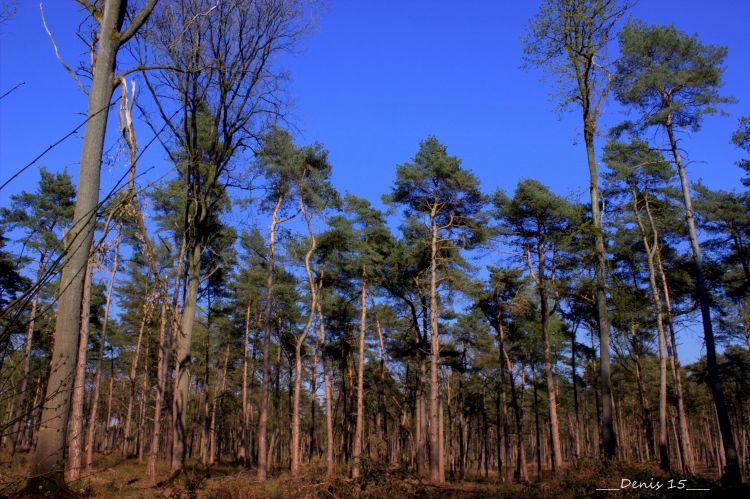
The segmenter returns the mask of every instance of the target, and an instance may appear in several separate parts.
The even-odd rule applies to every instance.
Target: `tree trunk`
[[[148,369],[149,345],[147,342],[144,356],[143,379],[141,389],[141,399],[139,405],[139,422],[137,431],[138,453],[137,451],[139,465],[143,462],[144,439],[144,433],[146,422],[146,409],[149,389],[148,388]]]
[[[705,281],[702,264],[701,252],[698,240],[691,195],[684,164],[681,158],[672,126],[672,115],[667,116],[666,129],[673,157],[680,179],[685,209],[685,214],[689,232],[689,238],[692,251],[697,293],[701,311],[706,349],[708,383],[712,393],[717,414],[721,436],[725,454],[726,466],[722,478],[727,484],[736,485],[741,485],[741,472],[730,420],[718,371],[716,356],[715,341],[711,319],[710,300]]]
[[[631,340],[635,366],[636,384],[638,392],[639,403],[641,410],[641,415],[647,446],[646,458],[650,461],[650,456],[654,449],[655,444],[652,424],[648,402],[645,396],[645,391],[641,365],[640,348],[636,338],[637,328],[637,324],[631,323]]]
[[[30,373],[32,344],[33,334],[39,299],[39,291],[33,292],[33,296],[29,321],[25,341],[23,371],[23,376],[20,391],[20,402],[17,406],[13,405],[15,414],[15,421],[12,434],[12,447],[11,454],[14,454],[16,446],[20,443],[21,428],[24,421],[28,419],[27,408],[29,383]],[[37,285],[41,283],[44,271],[44,267],[45,253],[39,258],[36,280]]]
[[[363,434],[364,416],[363,402],[364,380],[365,345],[366,325],[367,303],[367,287],[366,272],[362,268],[361,293],[361,311],[360,324],[359,347],[359,354],[357,374],[357,397],[356,414],[355,437],[353,448],[353,456],[352,478],[355,479],[359,478],[361,469],[361,458]]]
[[[299,199],[299,206],[307,225],[310,241],[310,245],[305,256],[305,270],[308,281],[310,300],[308,319],[300,336],[295,342],[295,363],[296,375],[294,383],[294,388],[292,414],[292,433],[290,454],[291,454],[290,464],[291,472],[293,476],[298,472],[300,457],[300,426],[299,422],[300,416],[300,403],[301,381],[303,375],[301,353],[302,347],[311,328],[316,314],[317,291],[310,263],[311,258],[317,247],[315,235],[311,223],[310,216],[305,208],[301,193]],[[313,392],[310,397],[315,397]]]
[[[678,420],[680,435],[680,443],[684,460],[684,473],[694,474],[694,455],[687,422],[682,385],[679,360],[676,343],[669,288],[661,257],[661,247],[648,201],[647,199],[645,205],[651,226],[654,228],[655,255],[656,269],[659,275],[664,295],[666,317],[669,334],[667,340],[668,352],[671,348],[670,363],[675,385],[675,395],[677,400]]]
[[[188,252],[187,285],[183,309],[175,363],[176,378],[173,405],[173,450],[172,471],[185,466],[188,459],[188,449],[186,444],[188,416],[188,406],[190,395],[190,373],[192,332],[196,311],[197,299],[201,268],[200,258],[202,253],[202,246],[196,242],[192,242]]]
[[[284,196],[279,196],[272,215],[272,220],[269,232],[269,263],[267,279],[267,296],[264,314],[263,366],[260,408],[258,427],[258,461],[257,478],[261,481],[266,480],[268,467],[266,443],[267,434],[270,370],[270,347],[272,327],[273,276],[275,261],[275,243],[276,227],[278,223],[278,216]]]
[[[146,325],[150,320],[151,308],[151,304],[147,296],[143,306],[143,310],[135,351],[131,363],[129,378],[129,395],[123,435],[122,458],[126,460],[129,456],[130,442],[130,435],[131,431],[133,406],[135,401],[136,387],[136,378],[137,368],[143,336]]]
[[[81,327],[77,357],[77,361],[73,386],[72,400],[68,438],[68,467],[66,481],[71,482],[78,480],[80,475],[82,456],[83,417],[84,409],[86,365],[88,347],[90,304],[90,292],[93,269],[93,263],[89,261],[86,270],[81,306]]]
[[[153,433],[151,438],[150,449],[147,462],[147,473],[149,481],[153,486],[156,482],[156,464],[159,448],[159,442],[161,431],[161,416],[163,401],[163,396],[166,382],[165,378],[166,370],[166,323],[167,299],[166,288],[163,293],[160,316],[159,337],[159,342],[157,364],[157,376],[156,389],[154,399]]]
[[[577,461],[581,456],[580,432],[581,430],[580,422],[579,409],[579,401],[577,383],[577,371],[576,360],[577,346],[576,335],[579,322],[577,320],[573,326],[571,338],[571,373],[573,393],[575,424],[573,433],[574,439],[574,457]]]
[[[88,98],[87,120],[79,169],[77,197],[72,226],[65,243],[66,258],[60,282],[60,294],[54,345],[52,353],[50,376],[47,387],[41,419],[44,423],[40,430],[31,470],[32,475],[39,477],[62,473],[62,466],[71,397],[70,392],[73,380],[79,342],[81,304],[87,263],[93,240],[99,196],[101,161],[111,98],[114,90],[113,82],[116,54],[122,43],[119,31],[123,21],[127,4],[126,0],[110,0],[105,3],[100,19],[100,27],[92,81]],[[30,482],[29,490],[35,485]]]
[[[383,437],[384,442],[388,445],[388,415],[386,401],[385,389],[386,381],[385,377],[386,369],[386,354],[381,325],[378,315],[376,313],[376,328],[378,336],[380,352],[380,364],[379,368],[380,384],[378,388],[379,409],[381,421]]]
[[[596,163],[594,143],[595,126],[589,123],[589,118],[584,112],[584,134],[590,178],[590,205],[595,235],[596,269],[595,283],[596,287],[596,306],[599,330],[600,346],[599,380],[601,393],[601,447],[605,457],[612,459],[615,455],[617,443],[614,425],[609,344],[610,340],[606,292],[606,250],[600,213],[598,178],[598,167]]]
[[[249,423],[249,415],[247,383],[248,377],[248,358],[249,342],[250,320],[251,305],[249,301],[246,306],[245,315],[245,324],[243,340],[242,374],[241,391],[242,417],[242,425],[240,433],[241,442],[240,444],[239,457],[243,464],[247,466],[249,459],[249,454],[248,441],[249,433],[248,429]]]
[[[545,371],[549,404],[550,422],[550,430],[552,442],[552,465],[553,471],[559,470],[562,466],[562,461],[560,437],[559,432],[559,423],[557,409],[557,393],[553,371],[551,349],[551,345],[549,327],[549,306],[547,294],[547,285],[545,273],[545,258],[543,244],[537,244],[538,269],[537,282],[539,292],[543,335],[545,347],[544,357],[545,359]]]
[[[98,421],[100,389],[102,374],[104,367],[104,355],[106,338],[106,334],[112,293],[118,267],[120,235],[118,234],[115,239],[113,265],[107,292],[101,332],[99,342],[97,367],[92,389],[88,427],[86,439],[85,469],[87,473],[91,471],[93,462],[93,456],[96,433]]]
[[[542,478],[541,445],[541,440],[540,427],[538,403],[537,386],[537,382],[535,372],[532,379],[535,422],[535,447],[538,479],[540,482]]]
[[[335,470],[334,465],[334,448],[333,417],[331,382],[329,377],[330,367],[330,361],[326,355],[323,359],[324,383],[324,390],[326,417],[326,477],[330,480],[334,475]],[[326,340],[324,318],[322,311],[321,300],[318,300],[316,306],[318,314],[319,324],[318,337],[320,345],[325,345]]]
[[[439,471],[443,468],[440,464],[439,421],[439,379],[440,345],[438,323],[437,278],[437,272],[438,230],[435,207],[431,215],[432,237],[431,243],[430,288],[430,322],[431,344],[430,385],[429,418],[430,468],[430,480],[437,485],[445,482],[444,476]]]
[[[656,282],[654,259],[654,255],[658,248],[655,244],[649,242],[638,204],[638,195],[635,187],[631,187],[633,210],[639,229],[646,254],[649,274],[649,284],[656,316],[658,339],[658,348],[660,372],[659,409],[659,450],[660,466],[662,470],[669,471],[668,439],[667,416],[667,362],[665,350],[666,337],[665,333],[661,297]],[[651,227],[655,241],[658,237],[655,227]]]

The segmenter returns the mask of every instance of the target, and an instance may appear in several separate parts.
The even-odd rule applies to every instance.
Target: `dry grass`
[[[217,464],[208,468],[196,465],[175,476],[171,476],[162,463],[158,469],[159,484],[153,486],[147,481],[145,464],[139,464],[133,460],[122,462],[114,456],[101,456],[99,462],[104,466],[70,486],[70,492],[77,497],[111,497],[126,498],[157,497],[231,499],[248,498],[373,498],[533,498],[604,497],[605,492],[596,492],[597,488],[619,487],[621,478],[641,481],[678,479],[683,477],[664,475],[656,466],[622,462],[606,464],[595,461],[583,461],[569,466],[557,476],[546,476],[542,481],[523,484],[504,484],[496,482],[496,477],[480,478],[436,486],[419,479],[405,469],[365,466],[362,479],[355,482],[340,475],[326,481],[324,462],[309,463],[295,478],[286,471],[274,474],[264,483],[257,482],[254,470],[246,470],[229,464]],[[0,461],[0,494],[13,496],[21,489],[27,465],[27,457],[21,454],[12,462]],[[691,492],[690,498],[711,497],[721,490],[719,484],[712,479],[695,477],[690,480],[690,487],[713,489],[709,493]],[[667,491],[666,486],[659,490],[618,491],[618,497],[645,497],[682,496],[678,490]],[[750,497],[750,489],[739,491],[740,496]],[[734,498],[738,492],[724,493]]]

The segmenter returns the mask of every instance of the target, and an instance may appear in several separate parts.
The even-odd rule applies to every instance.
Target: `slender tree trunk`
[[[680,155],[672,124],[672,118],[671,114],[667,117],[666,128],[675,165],[679,175],[683,196],[686,220],[689,231],[689,238],[692,251],[697,293],[701,312],[706,350],[708,381],[713,397],[725,454],[726,464],[722,479],[728,484],[739,485],[742,480],[737,451],[721,382],[719,377],[716,356],[715,341],[711,319],[710,300],[704,277],[701,254],[698,238],[691,195],[684,164]]]
[[[151,308],[151,304],[148,297],[144,303],[143,310],[136,346],[131,363],[129,378],[129,395],[123,435],[122,458],[127,459],[129,455],[130,445],[130,437],[132,422],[132,414],[136,391],[136,376],[143,336],[146,325],[150,320]]]
[[[641,417],[644,428],[644,432],[648,447],[646,454],[647,459],[650,459],[650,455],[655,446],[653,430],[648,402],[645,396],[645,392],[641,366],[640,347],[637,341],[637,326],[634,321],[631,325],[631,336],[632,348],[635,366],[636,383],[641,411]]]
[[[599,380],[601,395],[601,445],[604,455],[610,459],[615,456],[617,441],[614,426],[609,345],[610,339],[606,292],[606,253],[599,202],[598,170],[594,146],[595,124],[590,122],[589,111],[584,111],[584,135],[590,179],[590,205],[595,236],[596,268],[596,276],[595,280],[596,290],[596,306],[599,330],[600,346]]]
[[[573,393],[575,424],[573,433],[574,439],[574,457],[577,461],[581,456],[581,450],[580,433],[581,429],[580,422],[580,416],[577,376],[576,356],[577,350],[577,344],[576,335],[578,327],[578,322],[577,320],[572,329],[571,342],[571,373]]]
[[[293,477],[298,471],[300,459],[300,426],[299,422],[300,416],[300,403],[301,381],[303,373],[302,368],[302,347],[311,328],[315,317],[317,300],[317,291],[310,263],[311,258],[317,247],[315,235],[311,223],[311,217],[306,210],[301,193],[299,199],[299,206],[307,225],[310,241],[310,245],[305,255],[305,270],[308,281],[310,296],[310,302],[307,321],[301,334],[295,344],[295,365],[296,375],[294,383],[292,416],[291,463],[291,473]],[[315,397],[313,392],[310,397]]]
[[[439,421],[439,379],[440,345],[438,322],[437,277],[438,228],[436,218],[436,211],[434,207],[431,215],[432,237],[431,243],[430,288],[430,322],[431,344],[429,415],[430,471],[430,479],[433,483],[440,484],[444,483],[445,478],[439,471],[443,468],[440,464]]]
[[[83,418],[84,408],[86,364],[87,359],[89,328],[90,304],[90,292],[93,269],[93,263],[89,261],[86,270],[81,306],[81,327],[77,357],[77,362],[73,387],[72,400],[68,438],[68,465],[66,481],[71,482],[78,480],[80,475],[82,456]]]
[[[226,345],[221,381],[219,385],[219,392],[213,399],[210,428],[210,438],[208,462],[210,464],[214,464],[216,457],[217,441],[216,416],[217,406],[223,398],[226,390],[226,381],[228,369],[229,351],[229,344]]]
[[[361,469],[361,458],[363,434],[364,416],[363,400],[364,382],[365,345],[366,327],[367,301],[367,284],[366,271],[362,268],[361,291],[361,306],[358,366],[357,373],[357,397],[356,414],[355,437],[353,448],[353,456],[352,478],[355,479],[359,478]]]
[[[658,248],[655,244],[650,243],[641,215],[640,209],[638,205],[638,195],[635,187],[631,187],[633,210],[639,229],[646,254],[649,274],[649,284],[656,316],[658,339],[658,348],[660,372],[659,409],[659,448],[660,466],[662,470],[668,471],[670,467],[668,449],[667,404],[667,361],[665,349],[666,340],[661,297],[656,282],[654,255]],[[656,229],[652,227],[655,239],[657,238]]]
[[[139,422],[137,431],[138,453],[137,451],[139,465],[143,462],[143,454],[145,443],[144,433],[146,422],[146,411],[149,388],[148,370],[149,346],[147,342],[144,354],[144,364],[143,377],[141,389],[141,399],[139,405]]]
[[[542,478],[542,460],[541,450],[542,444],[540,431],[539,410],[538,405],[537,384],[536,375],[534,372],[532,380],[535,419],[535,447],[538,479],[540,482]]]
[[[549,327],[549,306],[547,294],[547,283],[545,273],[545,260],[544,249],[541,243],[537,245],[538,270],[537,282],[540,301],[542,325],[542,330],[545,346],[545,371],[549,404],[550,420],[550,430],[552,442],[552,465],[553,471],[559,470],[562,466],[562,459],[557,408],[557,393],[553,371],[551,349],[551,345]],[[528,264],[531,265],[530,259]]]
[[[166,319],[167,303],[166,288],[162,297],[162,302],[160,316],[158,357],[157,360],[157,376],[156,389],[154,399],[153,433],[151,438],[150,449],[147,462],[147,473],[149,481],[152,485],[156,483],[156,465],[159,448],[159,443],[161,432],[161,416],[166,380],[165,381],[167,349],[166,338]]]
[[[326,418],[326,476],[329,480],[333,477],[335,472],[334,463],[334,447],[333,414],[333,409],[331,387],[331,382],[329,377],[330,367],[330,362],[327,356],[323,356],[324,385],[324,390]],[[322,311],[321,300],[317,300],[316,306],[319,320],[318,338],[321,345],[325,345],[326,341],[324,318]]]
[[[676,344],[670,294],[666,274],[664,270],[661,255],[661,245],[659,241],[659,235],[650,208],[650,204],[646,198],[645,206],[649,221],[654,231],[655,255],[656,266],[664,295],[665,309],[669,334],[667,341],[668,351],[671,350],[670,363],[675,385],[675,395],[677,400],[678,420],[680,435],[680,442],[684,459],[684,473],[694,474],[694,454],[686,416],[679,360]]]
[[[267,296],[264,314],[263,366],[260,410],[258,428],[258,459],[257,478],[263,482],[267,476],[268,467],[266,443],[268,418],[268,409],[270,381],[270,347],[272,328],[273,277],[275,261],[275,244],[276,228],[279,220],[278,216],[284,196],[279,196],[272,214],[272,220],[269,232],[269,260],[267,280]]]
[[[93,456],[96,433],[98,425],[98,421],[100,389],[102,374],[104,367],[104,357],[107,327],[112,294],[118,267],[120,235],[118,234],[115,239],[113,265],[107,292],[103,319],[99,343],[97,366],[92,390],[88,426],[85,448],[85,469],[87,473],[91,471],[93,462]]]
[[[21,428],[23,424],[28,418],[27,410],[28,394],[26,393],[29,388],[32,342],[39,297],[39,291],[33,292],[29,321],[25,341],[22,384],[20,390],[20,402],[17,406],[13,404],[15,421],[12,434],[12,447],[11,454],[15,454],[15,448],[20,442]],[[45,252],[39,258],[36,280],[37,285],[41,282],[44,271]]]
[[[165,352],[165,382],[164,397],[168,414],[166,419],[167,425],[165,436],[165,444],[166,460],[170,470],[176,470],[179,466],[175,459],[174,446],[176,415],[175,397],[179,370],[179,365],[177,361],[177,352],[179,337],[179,333],[182,317],[180,310],[180,290],[185,287],[184,273],[185,269],[184,259],[187,248],[187,241],[184,234],[180,242],[180,250],[177,257],[174,270],[175,278],[174,288],[172,298],[172,309],[170,325],[170,331],[165,340],[167,344]],[[171,370],[174,374],[171,383],[167,374]],[[183,304],[185,299],[183,290]]]
[[[246,465],[248,464],[249,449],[248,448],[248,438],[249,414],[247,386],[248,374],[248,358],[249,342],[250,320],[251,305],[249,301],[246,306],[245,315],[245,324],[243,340],[242,374],[241,391],[242,416],[241,443],[239,453],[240,460]]]
[[[386,365],[386,354],[381,325],[378,315],[376,314],[375,318],[376,322],[376,329],[378,336],[380,352],[380,372],[379,370],[380,383],[378,390],[379,406],[381,421],[383,436],[383,440],[388,444],[388,415],[386,402],[385,387],[386,382],[385,375],[387,366]]]

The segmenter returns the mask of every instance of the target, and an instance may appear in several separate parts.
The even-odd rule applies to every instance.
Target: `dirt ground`
[[[401,469],[367,468],[361,480],[356,482],[341,476],[326,481],[323,463],[308,464],[296,478],[285,471],[275,473],[264,483],[258,482],[253,471],[230,464],[218,464],[208,467],[196,464],[177,476],[171,476],[162,462],[158,470],[158,483],[154,486],[147,481],[145,463],[140,464],[135,460],[123,461],[114,456],[101,456],[100,467],[70,486],[67,497],[118,498],[172,497],[177,498],[373,498],[493,498],[497,497],[522,498],[613,497],[684,497],[687,493],[691,498],[724,496],[731,497],[750,497],[750,486],[738,491],[726,491],[707,469],[703,475],[689,478],[665,475],[654,466],[621,462],[606,465],[593,461],[583,461],[569,465],[556,476],[547,471],[540,480],[519,484],[500,483],[495,473],[488,476],[468,476],[462,481],[449,481],[443,486],[434,486]],[[0,494],[4,497],[25,497],[19,493],[26,484],[26,455],[16,456],[12,463],[5,459],[0,462]],[[620,490],[623,480],[629,480],[631,485]],[[61,498],[64,493],[57,491],[48,495]],[[615,487],[618,491],[597,491]],[[679,479],[687,479],[681,489]],[[536,471],[530,469],[530,476],[536,477]],[[707,490],[682,490],[687,488]]]

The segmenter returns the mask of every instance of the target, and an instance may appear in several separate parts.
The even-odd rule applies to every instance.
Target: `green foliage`
[[[9,252],[5,251],[7,240],[2,231],[2,226],[0,226],[0,312],[3,312],[6,305],[14,299],[18,293],[29,287],[30,281],[26,278],[22,276],[20,272],[21,268],[20,262]],[[0,313],[0,316],[4,315]]]
[[[681,32],[673,26],[649,26],[639,21],[629,21],[619,34],[620,57],[617,62],[617,76],[614,87],[618,100],[625,104],[633,105],[641,111],[640,127],[671,124],[676,127],[699,130],[703,115],[717,113],[719,104],[730,103],[732,99],[721,95],[717,90],[721,85],[727,51],[726,47],[702,44],[695,35],[691,36]]]
[[[485,203],[484,197],[480,191],[478,179],[468,170],[462,168],[459,158],[447,154],[447,147],[431,136],[420,143],[420,147],[412,162],[399,165],[396,172],[396,180],[391,194],[383,198],[388,202],[403,205],[407,215],[425,215],[460,246],[468,248],[480,242],[484,235],[482,228],[480,213]]]
[[[40,168],[40,178],[37,190],[33,193],[25,191],[19,194],[12,195],[10,208],[3,208],[0,213],[4,223],[12,227],[17,227],[24,231],[24,244],[35,250],[39,255],[48,255],[51,251],[61,252],[61,244],[60,235],[72,222],[74,203],[76,194],[70,176],[65,172],[58,174],[49,172],[44,168]]]
[[[750,117],[742,117],[739,121],[738,130],[732,135],[732,141],[735,145],[749,154],[750,154]],[[750,159],[744,159],[737,162],[738,166],[744,170],[748,176],[742,179],[742,182],[745,187],[750,187]]]
[[[608,64],[607,49],[615,27],[633,2],[629,0],[546,0],[541,4],[538,14],[530,21],[524,40],[524,58],[526,63],[538,66],[555,77],[561,94],[560,101],[563,108],[573,104],[580,105],[584,115],[584,126],[587,132],[594,133],[603,100],[609,92],[611,80]]]

